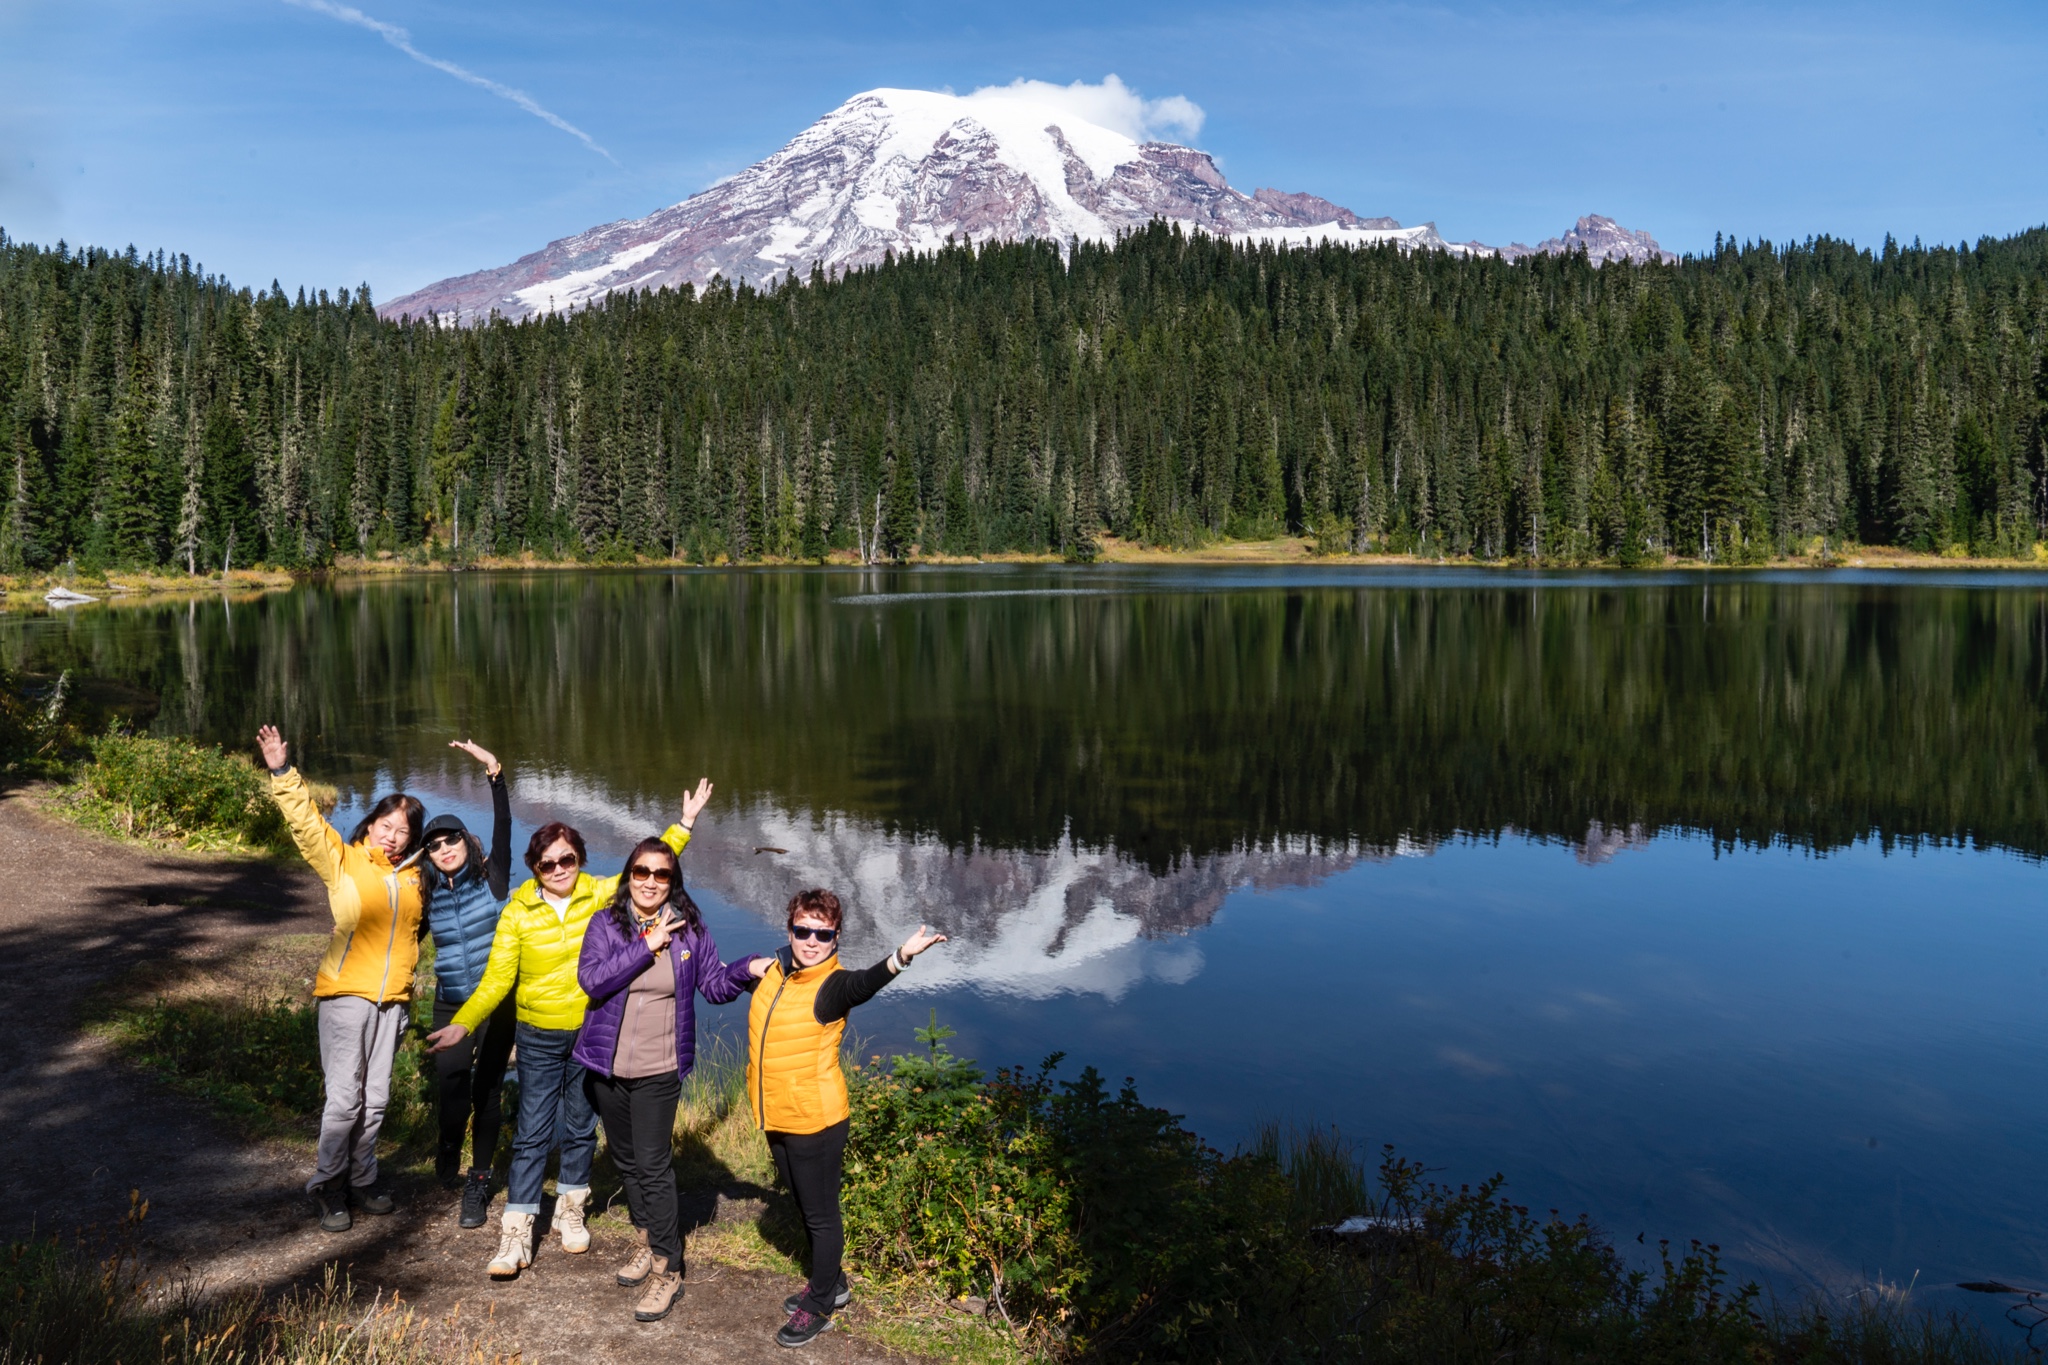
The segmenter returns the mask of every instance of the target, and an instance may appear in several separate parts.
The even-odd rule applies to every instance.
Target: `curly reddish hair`
[[[840,899],[831,891],[819,888],[800,891],[793,896],[788,906],[787,923],[793,926],[800,914],[823,920],[831,929],[840,929],[842,921],[842,907]]]

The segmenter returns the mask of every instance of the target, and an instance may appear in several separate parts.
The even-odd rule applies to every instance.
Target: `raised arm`
[[[494,754],[469,740],[450,741],[450,747],[463,751],[482,764],[489,782],[493,805],[492,835],[484,871],[493,895],[502,900],[508,895],[512,853],[511,820],[508,788],[504,780],[503,767]]]
[[[662,841],[679,857],[690,841],[694,824],[712,795],[713,785],[708,779],[701,779],[695,790],[685,796],[682,806],[682,816],[679,822],[668,827],[661,836]],[[618,875],[602,878],[592,877],[592,889],[600,903],[608,901],[617,890],[620,879]]]
[[[271,796],[276,802],[303,857],[330,890],[338,886],[342,873],[342,838],[322,816],[302,775],[290,764],[287,745],[274,725],[263,725],[257,733],[258,751],[271,777]]]
[[[947,941],[947,937],[921,924],[919,930],[883,960],[864,970],[834,972],[820,987],[815,998],[814,1015],[820,1023],[829,1024],[845,1018],[854,1008],[870,999],[907,967],[910,961],[927,949]]]

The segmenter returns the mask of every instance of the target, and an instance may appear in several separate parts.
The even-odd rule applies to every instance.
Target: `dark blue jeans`
[[[519,1100],[505,1206],[508,1213],[538,1213],[549,1152],[559,1146],[558,1194],[588,1191],[595,1150],[596,1118],[584,1086],[585,1068],[570,1056],[579,1031],[541,1029],[522,1022],[515,1029]]]

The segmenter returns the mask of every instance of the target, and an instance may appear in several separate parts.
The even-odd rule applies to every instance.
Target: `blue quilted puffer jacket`
[[[490,782],[493,801],[492,845],[488,856],[480,858],[473,842],[469,860],[452,877],[440,871],[424,856],[420,859],[425,899],[423,926],[435,941],[436,1000],[459,1007],[474,993],[485,969],[500,915],[507,896],[511,854],[509,793],[501,775]]]

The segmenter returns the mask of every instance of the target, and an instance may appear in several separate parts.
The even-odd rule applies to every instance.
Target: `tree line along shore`
[[[839,276],[616,296],[583,312],[461,328],[377,317],[368,291],[242,290],[182,257],[0,242],[0,569],[322,567],[349,560],[503,557],[608,562],[1095,556],[1111,543],[1172,550],[1291,537],[1325,551],[1536,563],[1831,560],[1843,544],[2031,561],[2048,516],[2048,228],[1964,246],[1733,243],[1677,263],[1594,265],[1581,256],[1476,261],[1392,249],[1240,247],[1157,223],[1114,244],[955,246]]]

